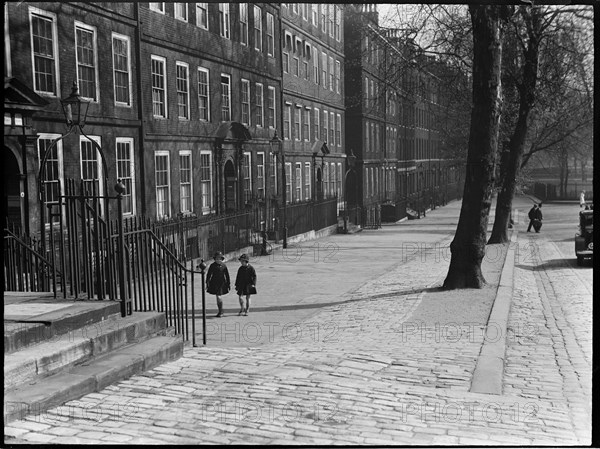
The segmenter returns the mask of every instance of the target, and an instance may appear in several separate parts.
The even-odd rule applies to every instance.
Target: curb
[[[505,356],[508,321],[514,285],[513,281],[515,261],[515,239],[518,231],[514,230],[511,237],[496,296],[487,324],[483,343],[472,378],[470,392],[501,395]],[[491,328],[491,324],[498,339],[487,339],[487,330]]]

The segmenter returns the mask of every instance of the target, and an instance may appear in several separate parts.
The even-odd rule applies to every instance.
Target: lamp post
[[[282,168],[281,173],[281,188],[282,202],[283,224],[283,249],[287,248],[287,219],[286,182],[285,157],[283,149],[282,140],[278,137],[276,129],[274,135],[269,142],[271,148],[271,152],[280,159]]]

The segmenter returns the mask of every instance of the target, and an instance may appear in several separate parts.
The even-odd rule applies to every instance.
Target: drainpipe
[[[145,152],[145,127],[144,106],[142,86],[141,76],[142,62],[142,51],[141,47],[142,35],[142,23],[140,19],[139,8],[139,3],[134,2],[134,17],[136,21],[135,43],[136,49],[136,70],[137,102],[138,116],[140,123],[138,130],[138,137],[139,173],[138,185],[142,188],[138,189],[140,193],[139,202],[141,205],[141,215],[143,216],[147,214],[146,189],[146,172],[144,160]]]

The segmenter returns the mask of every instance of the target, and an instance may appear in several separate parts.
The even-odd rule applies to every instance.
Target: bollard
[[[206,345],[206,325],[205,302],[205,274],[206,264],[202,258],[200,262],[197,267],[201,270],[201,277],[202,299],[202,319],[203,327],[202,325],[203,339],[203,345]]]

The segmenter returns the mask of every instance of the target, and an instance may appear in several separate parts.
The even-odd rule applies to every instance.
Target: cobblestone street
[[[561,250],[542,234],[526,238],[523,223],[517,223],[514,243],[518,249],[514,262],[514,291],[507,331],[489,328],[488,318],[496,293],[507,244],[485,258],[482,266],[488,285],[479,291],[440,291],[450,261],[438,252],[450,244],[451,232],[436,234],[432,244],[392,265],[352,289],[340,292],[337,300],[308,314],[290,315],[286,321],[253,318],[269,312],[253,312],[247,317],[229,317],[209,322],[240,338],[235,346],[212,343],[206,347],[186,347],[183,357],[64,405],[5,426],[5,442],[48,443],[196,444],[201,443],[245,444],[584,445],[591,443],[591,284],[562,260]],[[477,359],[485,340],[505,338],[507,347],[502,396],[469,392]],[[445,219],[458,217],[460,202],[432,212],[420,222],[394,225],[399,237],[427,224],[438,229]],[[379,231],[365,232],[359,238],[369,238]],[[334,270],[345,271],[345,264],[338,264]],[[348,249],[346,257],[359,257]],[[525,209],[527,203],[522,199],[518,207]]]

